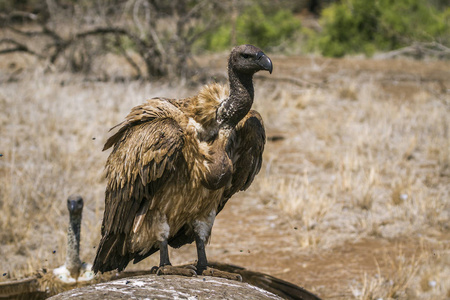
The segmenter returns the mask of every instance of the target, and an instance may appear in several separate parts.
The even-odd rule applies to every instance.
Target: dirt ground
[[[379,235],[359,236],[342,236],[328,246],[318,246],[306,247],[299,219],[286,217],[286,212],[264,198],[269,197],[256,188],[236,195],[216,219],[211,242],[208,248],[209,259],[234,264],[273,275],[306,288],[325,299],[372,298],[361,294],[367,286],[358,286],[366,276],[385,277],[389,278],[406,276],[403,264],[420,264],[418,258],[425,253],[436,257],[440,253],[444,253],[448,256],[450,233],[448,226],[441,231],[434,228],[425,227],[412,234],[401,234],[388,238]],[[337,90],[343,85],[345,94],[349,78],[355,79],[354,85],[350,83],[351,88],[357,89],[357,84],[369,80],[388,95],[385,101],[407,101],[423,90],[434,94],[449,107],[450,70],[448,62],[420,62],[409,60],[376,61],[364,59],[347,60],[304,57],[275,57],[274,62],[275,70],[272,76],[265,74],[255,76],[256,85],[261,85],[274,80],[285,87],[287,82],[292,86],[285,89],[294,95],[298,90],[311,88]],[[293,148],[290,140],[296,138],[298,127],[291,126],[276,127],[269,123],[268,134],[269,139],[265,152],[277,156],[271,163],[284,166],[284,172],[294,176],[301,172],[303,163],[293,159],[297,151],[301,151],[301,145]],[[190,257],[195,257],[195,247],[191,245],[179,250],[174,250],[172,256],[180,256],[188,261]],[[215,70],[223,70],[226,64],[219,58],[213,57],[200,62],[209,64],[216,61]],[[396,297],[411,299],[419,297],[413,289],[408,289],[402,294]],[[449,187],[448,174],[440,177],[441,183]],[[275,182],[270,188],[276,193],[278,187]],[[450,286],[443,286],[444,290],[450,291]]]
[[[360,58],[332,59],[310,56],[273,56],[274,74],[258,74],[255,78],[256,92],[255,107],[264,116],[268,139],[265,150],[263,168],[251,188],[234,196],[217,218],[207,250],[209,260],[234,264],[275,276],[304,287],[325,299],[375,299],[379,298],[420,299],[450,298],[450,202],[450,138],[448,134],[450,103],[450,63],[445,61],[375,60]],[[4,280],[20,276],[32,269],[57,267],[64,262],[65,226],[67,217],[63,201],[70,191],[78,190],[87,200],[82,231],[82,257],[92,262],[98,240],[103,202],[104,181],[102,170],[107,153],[101,153],[101,143],[107,135],[107,128],[118,122],[139,99],[121,101],[120,97],[165,96],[157,90],[169,91],[169,97],[186,93],[193,94],[198,87],[173,89],[164,84],[108,83],[87,82],[64,75],[55,79],[43,79],[29,71],[19,71],[22,60],[1,63],[2,88],[0,102],[5,108],[0,117],[2,139],[0,169],[4,175],[1,208],[11,216],[1,218],[2,244],[0,263]],[[73,114],[61,121],[57,117],[40,133],[31,132],[22,140],[46,147],[46,156],[30,159],[35,148],[20,149],[20,128],[30,128],[37,120],[19,116],[25,110],[20,101],[39,104],[42,99],[48,99],[43,110],[60,113],[56,99],[63,95],[77,100],[65,109],[75,109],[83,125],[75,128]],[[205,81],[226,79],[226,55],[220,54],[197,58],[199,65],[209,69],[212,76]],[[185,263],[195,259],[195,245],[189,245],[171,251],[172,264]],[[129,269],[149,268],[157,263],[159,257],[155,255],[137,265],[130,265]],[[43,167],[47,160],[71,171],[55,173]],[[62,143],[75,143],[78,139],[79,148],[58,152]],[[43,138],[47,130],[53,130],[61,140]],[[41,180],[37,174],[47,170],[48,177]],[[28,205],[34,208],[17,210],[20,205]],[[31,192],[18,192],[19,188],[29,188]],[[91,115],[97,109],[108,113]],[[37,170],[29,169],[29,164],[37,164]],[[24,166],[14,161],[23,157]],[[109,97],[113,104],[100,102]],[[35,96],[36,87],[44,92]],[[42,222],[56,223],[45,227]]]

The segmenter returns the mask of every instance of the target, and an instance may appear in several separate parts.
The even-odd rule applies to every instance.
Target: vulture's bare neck
[[[66,260],[65,264],[67,269],[68,269],[73,277],[77,278],[79,274],[82,265],[81,261],[79,257],[80,239],[81,215],[74,214],[70,213],[70,221],[68,229],[68,240]]]
[[[253,103],[254,95],[253,81],[252,80],[253,74],[244,73],[246,74],[238,73],[229,65],[228,67],[228,71],[230,87],[230,96],[222,102],[219,108],[217,118],[219,123],[234,127],[245,117],[250,110]]]

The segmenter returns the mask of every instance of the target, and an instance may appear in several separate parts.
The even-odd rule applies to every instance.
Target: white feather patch
[[[158,225],[158,230],[157,234],[158,238],[159,241],[163,241],[168,239],[170,231],[170,227],[165,216],[164,216],[160,219],[160,223]]]
[[[205,130],[203,126],[192,118],[189,118],[188,126],[193,126],[196,130],[198,132],[204,132],[204,130]]]
[[[193,223],[195,233],[204,241],[206,241],[209,237],[211,233],[212,226],[213,226],[216,214],[216,210],[212,210],[208,216],[205,220],[195,220]]]

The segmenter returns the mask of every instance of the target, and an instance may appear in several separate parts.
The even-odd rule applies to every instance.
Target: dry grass
[[[351,72],[351,67],[330,71],[337,61],[311,59],[286,62],[285,58],[274,59],[275,73],[319,82],[326,77],[328,84],[303,87],[279,81],[271,83],[269,78],[257,81],[255,108],[260,111],[265,119],[268,135],[276,134],[286,137],[282,141],[268,142],[263,169],[247,195],[254,195],[267,213],[276,210],[294,231],[297,244],[290,251],[307,255],[311,249],[318,253],[357,241],[372,239],[394,241],[403,237],[411,237],[436,245],[436,250],[426,249],[416,255],[400,252],[394,257],[386,255],[383,263],[358,277],[342,279],[341,291],[360,299],[395,298],[408,297],[441,298],[449,296],[448,243],[450,204],[450,155],[448,90],[434,90],[434,81],[424,82],[419,80],[399,81],[403,75],[416,72],[414,68],[402,70],[400,75],[378,66],[379,62],[354,60],[350,64],[368,64],[367,72]],[[2,279],[21,276],[42,267],[53,268],[64,262],[67,218],[65,200],[70,193],[79,192],[85,199],[82,233],[82,258],[92,262],[98,240],[103,209],[104,178],[103,169],[107,154],[100,151],[108,135],[107,130],[121,120],[133,106],[152,96],[176,97],[193,94],[197,88],[171,87],[165,84],[133,82],[117,83],[88,82],[69,74],[45,74],[37,67],[20,74],[17,81],[3,82],[0,91],[0,148],[0,238],[2,245],[0,249]],[[2,69],[0,78],[10,78],[9,71]],[[444,86],[450,83],[443,78],[437,78]],[[326,299],[328,290],[319,290]]]
[[[411,281],[417,272],[420,264],[420,259],[418,259],[414,256],[409,259],[403,256],[401,252],[395,257],[389,257],[391,273],[384,277],[377,262],[377,274],[370,278],[368,274],[364,272],[362,289],[353,288],[353,293],[355,297],[362,300],[380,299],[397,299],[401,298],[405,299],[409,296],[412,296],[412,290],[407,290]]]
[[[448,130],[448,106],[429,94],[411,94],[411,98],[399,99],[383,90],[377,82],[360,80],[358,90],[354,92],[355,78],[344,78],[338,90],[310,89],[301,92],[297,97],[283,94],[286,90],[280,91],[281,97],[274,97],[279,104],[262,107],[263,112],[268,106],[273,110],[265,112],[270,128],[284,129],[288,138],[279,145],[274,153],[267,153],[265,174],[259,189],[271,191],[273,199],[290,215],[302,219],[306,228],[323,220],[327,225],[345,218],[346,224],[335,225],[346,231],[358,230],[358,234],[371,234],[373,226],[360,225],[374,222],[383,237],[393,237],[404,234],[409,234],[427,226],[445,226],[449,218],[449,177],[441,170],[448,168],[450,153]],[[343,91],[353,90],[351,99],[341,98]],[[296,109],[300,102],[302,109]]]
[[[102,153],[101,149],[108,134],[108,129],[120,121],[131,107],[140,103],[150,96],[160,94],[174,96],[179,91],[160,84],[155,88],[150,84],[135,82],[124,84],[82,82],[82,78],[65,74],[45,75],[37,70],[35,74],[26,74],[17,82],[8,83],[6,88],[0,90],[0,104],[3,108],[0,119],[0,134],[2,138],[0,168],[0,205],[1,209],[0,226],[2,269],[13,277],[29,272],[41,267],[56,267],[64,261],[65,253],[67,214],[65,201],[70,193],[81,193],[85,200],[85,209],[83,213],[82,256],[91,261],[95,253],[93,248],[98,243],[100,226],[103,212],[103,197],[105,184],[103,171],[107,153]]]
[[[338,85],[328,89],[307,88],[303,90],[282,86],[268,95],[275,104],[259,103],[269,126],[277,132],[284,131],[287,139],[272,148],[273,152],[266,153],[266,168],[256,190],[263,192],[263,200],[268,203],[272,202],[302,226],[300,246],[327,249],[352,240],[360,240],[364,238],[395,239],[406,236],[426,236],[428,240],[448,235],[450,215],[450,189],[449,164],[450,152],[448,91],[437,96],[427,85],[413,82],[392,91],[380,84],[377,74],[368,77],[341,77]],[[397,272],[369,280],[368,275],[363,279],[364,287],[359,299],[397,298],[409,288],[409,292],[432,298],[446,294],[450,287],[442,272],[436,274],[436,284],[429,288],[433,292],[426,296],[425,289],[418,287],[417,279],[424,269],[437,267],[431,260],[417,260],[395,266],[386,267]],[[444,238],[445,242],[440,245],[448,245],[448,238]]]
[[[449,262],[450,254],[448,251],[438,254],[434,251],[422,249],[420,254],[405,255],[400,248],[394,254],[384,253],[386,263],[387,261],[386,271],[382,271],[377,261],[377,271],[373,276],[366,273],[363,274],[361,282],[351,288],[354,297],[361,300],[384,299],[435,299],[448,297],[448,289],[450,282],[449,278],[450,272],[447,267]]]

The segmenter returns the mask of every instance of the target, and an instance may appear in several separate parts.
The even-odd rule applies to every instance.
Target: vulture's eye
[[[253,56],[251,54],[243,53],[242,52],[241,56],[246,59],[250,58],[251,57]]]

